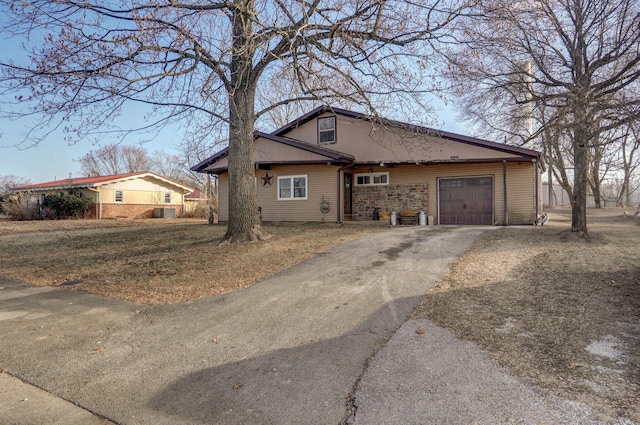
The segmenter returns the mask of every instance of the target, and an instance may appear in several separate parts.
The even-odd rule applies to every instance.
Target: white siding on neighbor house
[[[131,204],[165,204],[165,193],[171,193],[171,200],[170,205],[182,205],[183,201],[183,195],[182,190],[171,184],[163,181],[151,178],[138,178],[101,185],[98,189],[101,194],[101,202],[106,203],[113,203],[115,198],[115,190],[122,190],[124,197],[124,203]]]
[[[291,166],[273,166],[268,171],[273,177],[271,186],[263,186],[261,176],[268,170],[256,170],[256,178],[258,206],[262,209],[262,221],[319,221],[336,222],[338,209],[337,196],[337,166],[321,165],[293,165]],[[278,200],[278,177],[291,176],[307,175],[307,200]],[[228,174],[224,173],[219,176],[219,221],[229,221],[228,204]],[[323,195],[329,203],[330,211],[324,214],[319,210]]]

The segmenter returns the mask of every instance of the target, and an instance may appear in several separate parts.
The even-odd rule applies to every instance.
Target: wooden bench
[[[400,225],[416,225],[417,223],[417,217],[415,216],[398,216],[397,218],[399,226]]]

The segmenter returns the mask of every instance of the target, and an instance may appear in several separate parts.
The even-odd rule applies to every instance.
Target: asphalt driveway
[[[10,282],[0,283],[0,367],[10,374],[119,424],[251,424],[338,424],[351,414],[350,398],[369,358],[382,346],[451,263],[485,229],[465,228],[399,227],[343,245],[242,291],[171,306],[142,306],[69,291],[26,287]]]
[[[70,291],[47,288],[33,288],[14,282],[0,281],[0,368],[15,382],[23,381],[44,390],[50,396],[30,405],[14,392],[0,390],[0,417],[14,411],[9,423],[65,423],[50,407],[51,400],[66,400],[86,411],[119,424],[299,424],[383,423],[374,418],[385,416],[394,423],[420,423],[420,411],[411,412],[418,422],[402,420],[405,408],[388,413],[376,400],[387,393],[410,400],[411,388],[405,385],[405,393],[383,387],[390,366],[430,368],[419,363],[429,359],[417,353],[411,337],[384,347],[423,296],[478,235],[490,228],[398,227],[345,244],[241,291],[171,306],[142,306]],[[407,341],[411,346],[413,362],[404,364]],[[375,361],[378,351],[387,362]],[[26,411],[39,416],[31,422]],[[408,369],[404,374],[422,378]]]

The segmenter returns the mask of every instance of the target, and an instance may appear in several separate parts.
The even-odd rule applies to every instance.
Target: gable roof
[[[185,201],[186,200],[203,200],[207,199],[207,196],[201,191],[197,189],[194,190],[194,191],[184,196]]]
[[[260,138],[276,142],[288,146],[321,156],[328,161],[343,163],[347,164],[353,162],[354,158],[352,155],[296,140],[291,138],[255,131],[254,134],[254,139]],[[191,168],[192,171],[201,172],[217,162],[228,156],[228,147],[217,153]],[[257,160],[256,164],[261,164]]]
[[[502,152],[539,158],[540,152],[533,150],[494,142],[430,128],[384,118],[378,119],[362,113],[329,106],[320,106],[315,109],[278,129],[271,133],[274,136],[282,136],[293,129],[299,127],[323,114],[328,112],[350,118],[373,122],[380,122],[385,125],[406,130],[417,133],[428,134],[448,140],[481,147],[488,148]]]
[[[194,189],[170,179],[151,172],[138,172],[131,173],[103,176],[72,178],[57,180],[46,182],[14,187],[13,191],[47,190],[60,189],[64,189],[72,187],[78,188],[91,187],[97,187],[102,185],[140,178],[151,177],[172,185],[182,189],[184,193],[192,192]]]

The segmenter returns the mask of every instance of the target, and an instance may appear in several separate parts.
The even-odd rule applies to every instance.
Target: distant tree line
[[[149,171],[183,184],[199,189],[203,187],[203,176],[192,173],[189,169],[189,161],[178,154],[170,154],[161,150],[155,150],[150,152],[142,146],[126,145],[110,143],[91,151],[79,159],[81,166],[81,173],[86,176],[99,176]]]

